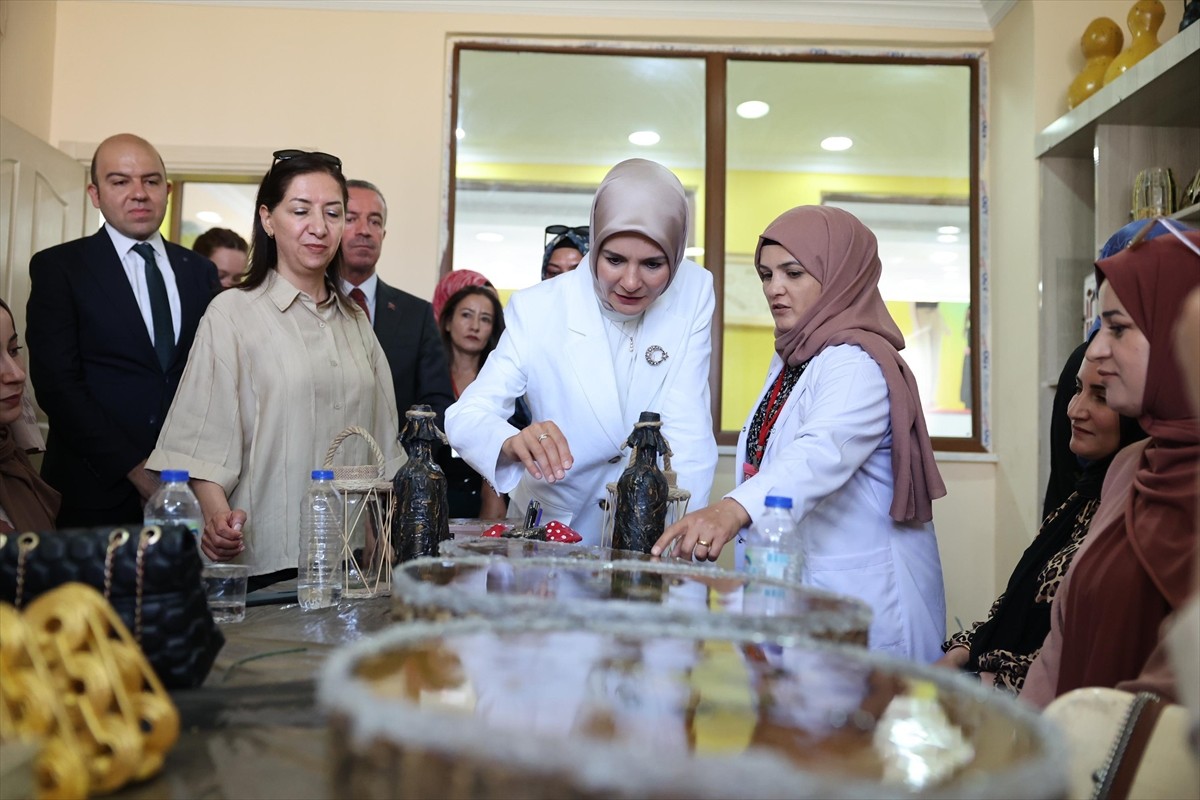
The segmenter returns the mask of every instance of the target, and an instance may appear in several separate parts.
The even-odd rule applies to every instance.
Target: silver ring
[[[547,433],[542,433],[537,437],[537,441],[540,442],[550,437],[551,436]]]

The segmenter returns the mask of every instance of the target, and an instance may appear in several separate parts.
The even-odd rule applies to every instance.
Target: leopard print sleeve
[[[1031,654],[1017,654],[1003,650],[996,650],[988,654],[986,667],[981,664],[981,671],[988,671],[993,672],[995,676],[993,684],[995,688],[1003,690],[1015,695],[1020,693],[1030,666],[1037,655],[1036,651]]]
[[[976,622],[966,629],[954,634],[942,644],[942,652],[947,652],[955,647],[971,648],[976,631],[984,624],[992,619],[1002,604],[1005,596],[1003,592],[993,603],[985,619]]]

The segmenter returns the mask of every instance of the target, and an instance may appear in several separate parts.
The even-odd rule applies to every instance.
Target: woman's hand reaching
[[[513,461],[520,461],[532,477],[552,483],[562,479],[574,463],[566,438],[554,422],[547,420],[533,423],[505,441],[501,449],[502,455]]]
[[[740,530],[751,523],[750,516],[738,502],[729,498],[725,498],[714,504],[687,515],[669,527],[651,549],[651,555],[665,555],[674,542],[674,548],[670,555],[701,560],[716,561],[726,543],[735,537]]]

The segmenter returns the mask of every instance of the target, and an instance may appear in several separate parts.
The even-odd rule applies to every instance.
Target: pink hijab
[[[776,351],[790,367],[803,363],[829,346],[851,343],[860,347],[878,363],[888,386],[892,432],[892,465],[895,491],[889,515],[896,521],[931,521],[933,500],[947,494],[936,465],[915,380],[898,351],[904,347],[904,338],[885,306],[877,286],[882,271],[875,235],[852,214],[830,206],[801,206],[787,211],[770,224],[761,236],[754,258],[757,264],[763,244],[778,243],[821,283],[820,299],[794,327],[786,331],[776,330]]]
[[[1150,436],[1133,482],[1133,490],[1123,523],[1139,559],[1172,607],[1181,606],[1189,588],[1191,556],[1196,543],[1197,473],[1200,469],[1200,420],[1187,399],[1184,376],[1177,360],[1173,335],[1186,298],[1200,283],[1200,258],[1173,236],[1161,236],[1096,263],[1097,271],[1109,284],[1149,343],[1149,355],[1140,424]],[[1200,246],[1200,232],[1187,231],[1181,236]]]
[[[482,286],[490,284],[490,280],[480,273],[466,269],[454,270],[444,275],[437,285],[433,294],[432,303],[435,320],[439,322],[444,305],[455,293],[468,286]]]

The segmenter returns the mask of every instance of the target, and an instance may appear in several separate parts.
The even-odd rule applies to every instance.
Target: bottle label
[[[746,546],[745,551],[745,570],[752,575],[781,580],[786,579],[791,561],[790,554],[777,548],[761,546]],[[747,593],[756,597],[760,601],[768,601],[772,603],[783,602],[787,591],[781,586],[754,584],[750,584],[747,588]]]
[[[790,554],[772,547],[754,546],[746,546],[745,551],[745,568],[748,573],[765,577],[780,579],[784,579],[791,559]]]

